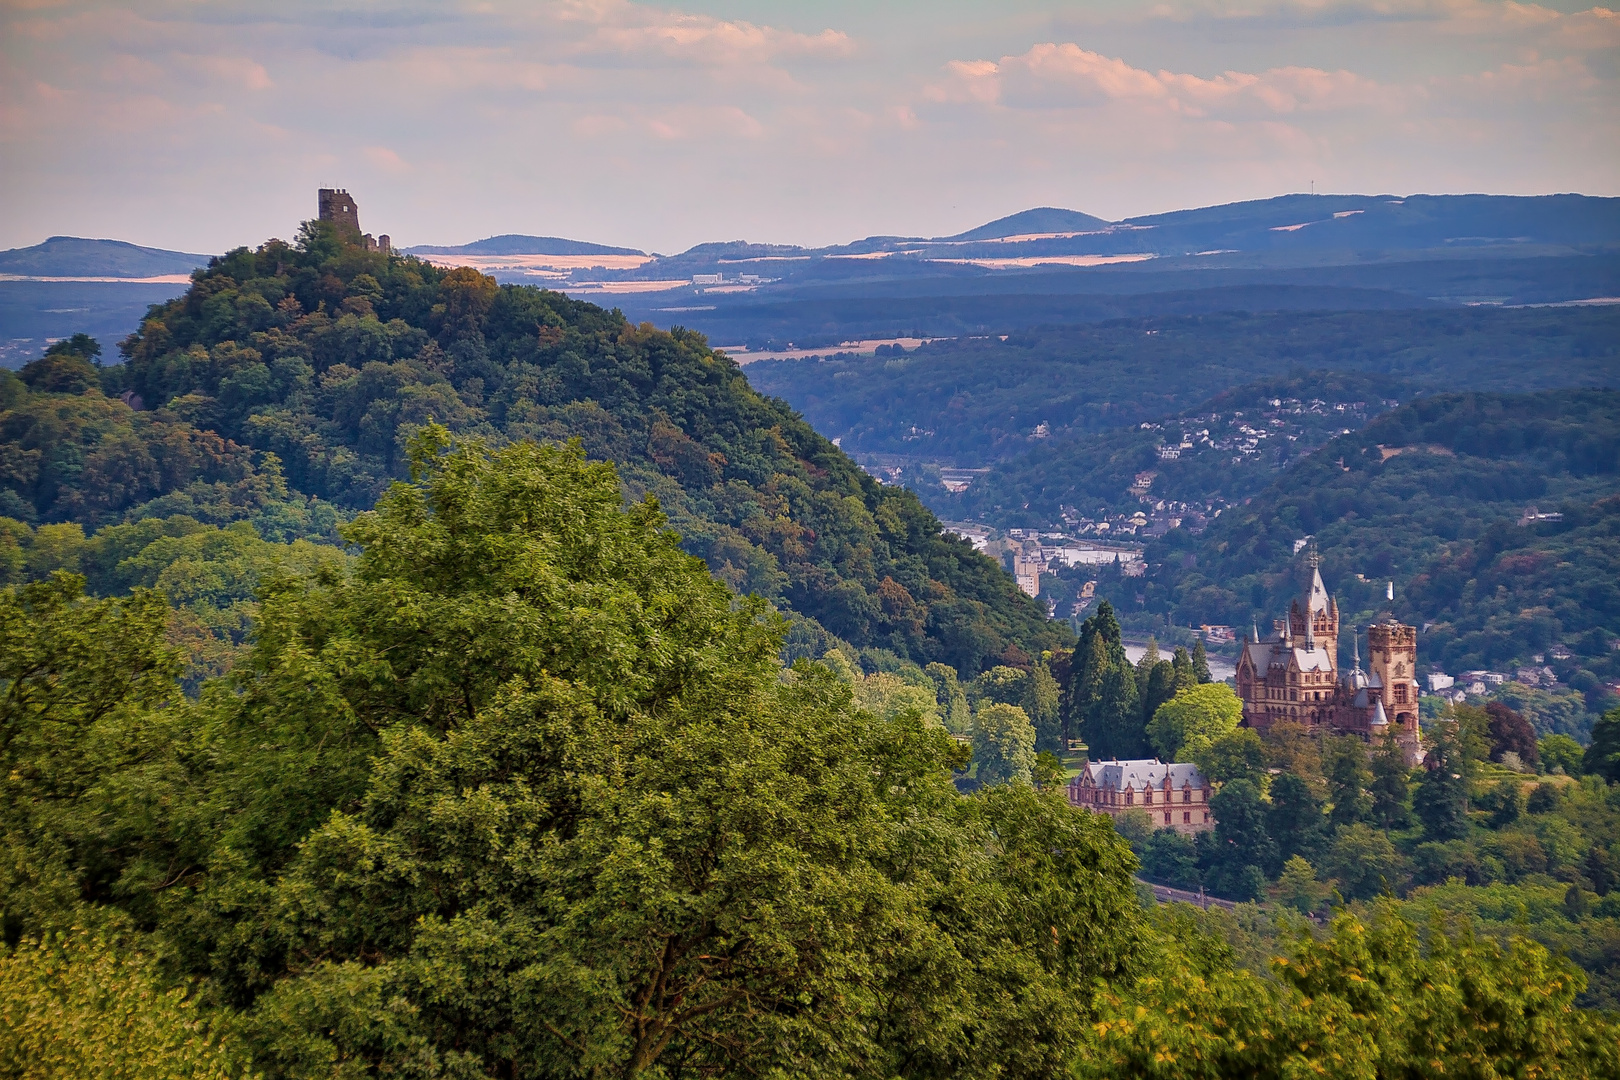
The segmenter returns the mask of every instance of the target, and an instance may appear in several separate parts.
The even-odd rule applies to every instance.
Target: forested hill
[[[630,325],[621,314],[530,287],[503,286],[471,269],[441,270],[419,261],[343,245],[325,226],[310,225],[296,246],[277,241],[215,259],[183,297],[154,309],[123,347],[128,363],[101,372],[99,383],[35,368],[23,398],[13,392],[3,437],[30,466],[5,479],[14,513],[95,525],[187,485],[191,478],[156,467],[175,446],[213,432],[219,484],[240,483],[248,473],[235,448],[252,450],[259,469],[279,470],[293,499],[363,510],[407,470],[404,445],[429,419],[492,442],[580,439],[590,457],[616,462],[628,497],[656,494],[688,549],[739,591],[757,592],[861,648],[885,649],[919,663],[943,660],[968,675],[1000,659],[1065,644],[1067,627],[1050,623],[999,568],[950,536],[908,490],[880,486],[781,402],[764,398],[696,333]],[[116,506],[100,491],[93,520],[78,511],[87,460],[95,476],[142,476]],[[73,394],[96,403],[43,407],[41,393]],[[67,434],[55,416],[64,410],[96,415]],[[110,399],[127,390],[150,412],[132,414]]]
[[[1200,538],[1171,532],[1156,553],[1162,567],[1150,592],[1165,587],[1177,622],[1248,624],[1257,616],[1263,628],[1284,610],[1298,579],[1297,540],[1312,535],[1347,622],[1366,621],[1385,610],[1422,627],[1421,658],[1448,671],[1524,663],[1563,644],[1572,654],[1563,681],[1601,702],[1600,680],[1620,677],[1620,654],[1613,651],[1620,609],[1620,390],[1565,390],[1525,394],[1445,394],[1417,399],[1297,461],[1249,504],[1226,511]],[[1389,581],[1396,585],[1393,605],[1383,595]],[[1524,520],[1532,504],[1544,518]]]

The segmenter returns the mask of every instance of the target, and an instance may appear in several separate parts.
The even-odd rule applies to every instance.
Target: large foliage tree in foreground
[[[880,718],[852,706],[849,689],[822,666],[780,667],[781,624],[758,601],[740,601],[681,548],[652,501],[625,507],[615,471],[572,450],[518,444],[493,453],[429,426],[414,444],[416,483],[397,485],[344,533],[362,552],[351,574],[335,566],[269,584],[249,661],[190,705],[179,696],[150,593],[126,602],[75,600],[71,578],[6,593],[0,623],[26,663],[6,670],[7,842],[22,879],[4,902],[13,935],[108,919],[165,959],[171,977],[201,977],[208,1002],[238,1026],[266,1076],[557,1076],[714,1074],[1051,1075],[1079,1045],[1093,980],[1124,977],[1139,946],[1130,854],[1105,821],[1070,809],[1059,794],[1011,784],[965,800],[950,785],[951,739],[919,714]]]

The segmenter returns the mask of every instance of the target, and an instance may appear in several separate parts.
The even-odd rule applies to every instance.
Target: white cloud
[[[1190,116],[1250,116],[1347,109],[1398,109],[1403,94],[1346,70],[1330,71],[1305,67],[1283,67],[1256,73],[1229,71],[1210,77],[1164,70],[1148,71],[1071,43],[1045,43],[1019,55],[1002,57],[999,61],[955,61],[946,66],[947,82],[926,87],[925,97],[940,102],[996,105],[1016,109],[1073,109],[1120,103]]]

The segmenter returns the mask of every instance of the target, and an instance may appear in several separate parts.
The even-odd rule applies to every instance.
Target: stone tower
[[[1418,697],[1416,677],[1416,627],[1389,620],[1369,626],[1368,631],[1370,683],[1383,703],[1388,718],[1401,742],[1409,747],[1409,753],[1415,752],[1418,736]]]
[[[358,210],[355,202],[345,189],[318,189],[318,220],[332,222],[340,234],[344,234],[353,241],[358,241],[362,235],[358,220]]]

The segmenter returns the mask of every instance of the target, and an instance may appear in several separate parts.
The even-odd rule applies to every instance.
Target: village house
[[[1190,834],[1213,829],[1209,805],[1213,787],[1192,763],[1164,763],[1156,759],[1089,761],[1067,787],[1070,804],[1115,818],[1130,810],[1142,810],[1155,827]]]

